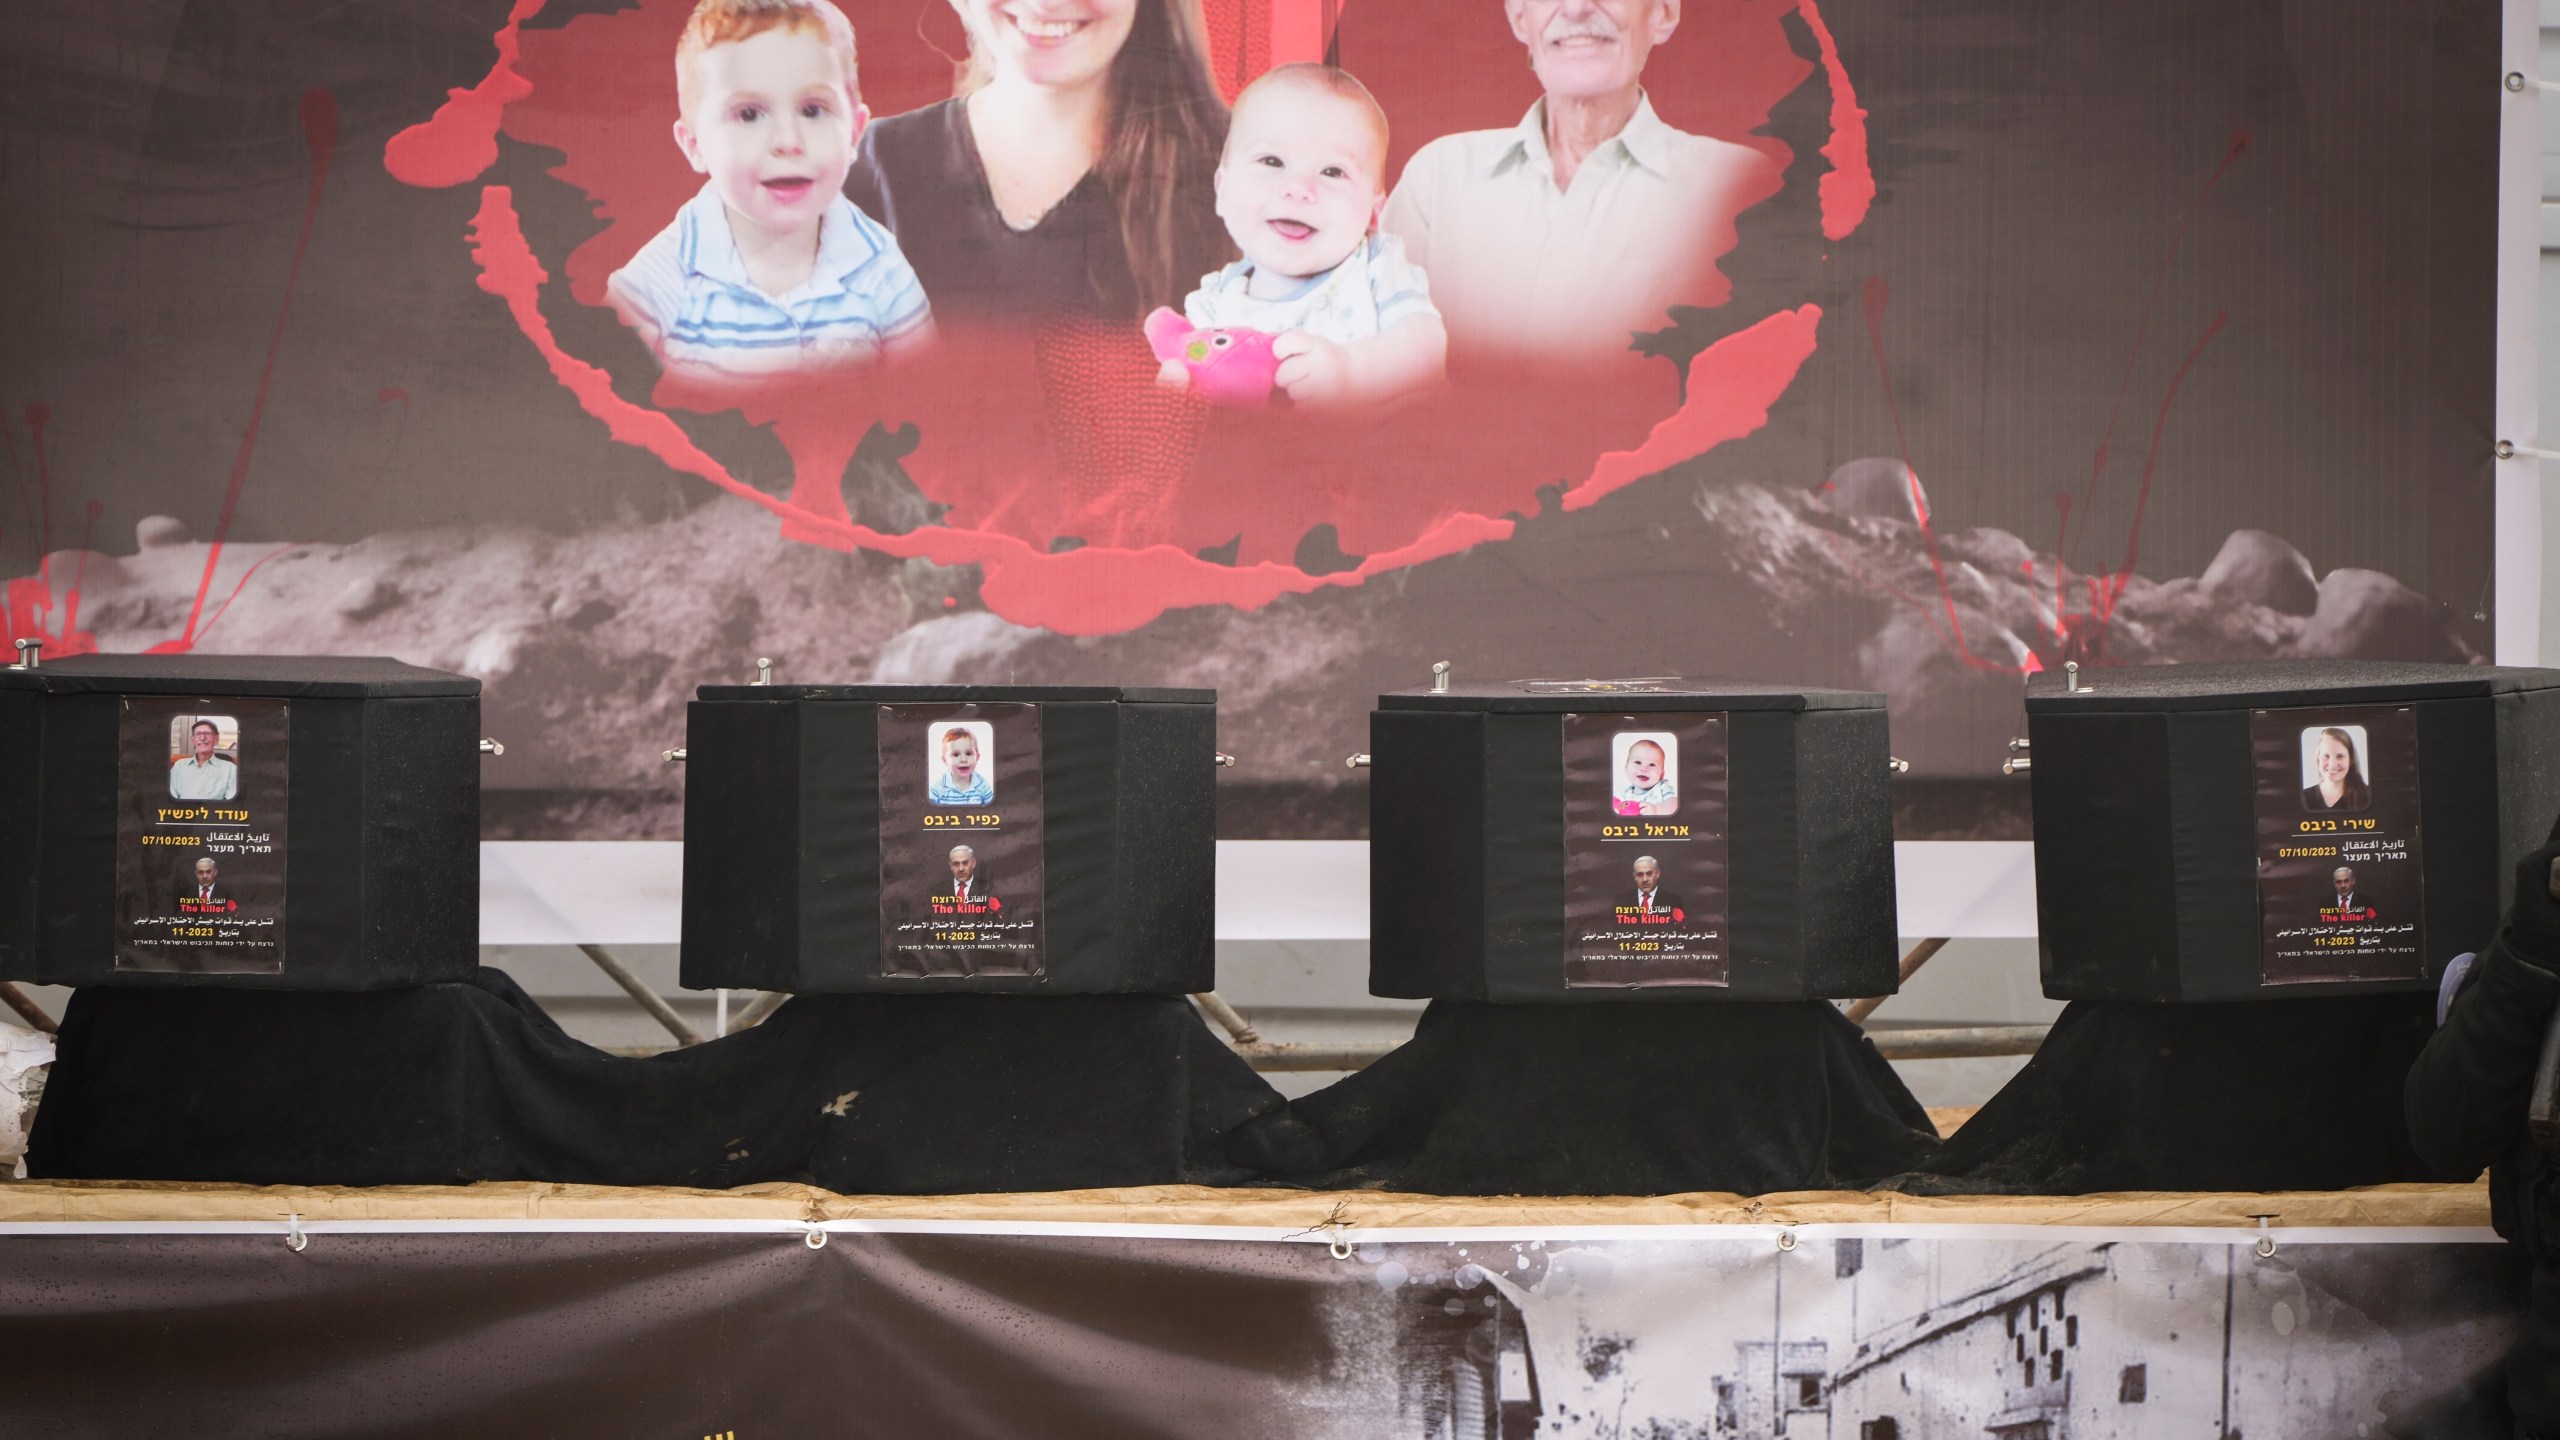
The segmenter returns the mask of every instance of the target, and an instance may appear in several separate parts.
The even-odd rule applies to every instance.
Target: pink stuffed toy
[[[1189,377],[1191,393],[1212,404],[1261,409],[1271,404],[1277,361],[1272,352],[1274,334],[1241,328],[1195,329],[1181,313],[1161,306],[1145,318],[1143,329],[1158,360],[1181,362]]]

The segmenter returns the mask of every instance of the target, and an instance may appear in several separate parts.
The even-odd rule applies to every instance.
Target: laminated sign
[[[236,697],[206,700],[129,697],[120,701],[115,970],[188,974],[282,974],[287,900],[286,834],[289,794],[289,702]]]
[[[2263,980],[2268,985],[2325,981],[2423,979],[2425,886],[2420,846],[2419,745],[2415,712],[2407,706],[2356,706],[2251,711]]]
[[[1029,703],[880,705],[878,723],[881,974],[892,977],[1000,975],[1037,976],[1043,972],[1042,839],[1044,808],[1041,709]]]
[[[1720,713],[1651,712],[1638,714],[1567,714],[1562,717],[1566,923],[1565,973],[1568,987],[1729,985],[1727,814],[1727,717]]]

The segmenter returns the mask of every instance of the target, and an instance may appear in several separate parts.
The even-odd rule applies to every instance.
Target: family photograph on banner
[[[20,122],[57,160],[19,175],[7,233],[58,261],[0,356],[0,425],[25,503],[0,537],[10,635],[80,650],[389,654],[481,678],[493,728],[521,734],[484,810],[491,838],[674,838],[682,786],[657,759],[695,686],[744,676],[759,655],[805,681],[1177,684],[1219,689],[1229,837],[1358,836],[1365,788],[1343,769],[1371,698],[1446,658],[1462,677],[1740,675],[1885,691],[1893,705],[1903,838],[2022,837],[2024,793],[1997,778],[2027,675],[2161,661],[2309,656],[2476,660],[2489,650],[2493,324],[2498,10],[2489,0],[2352,0],[2308,26],[2282,6],[1946,13],[1918,0],[1095,0],[1072,6],[973,0],[465,0],[443,11],[260,28],[248,69],[216,34],[134,5],[106,17],[160,73],[217,75],[176,125],[86,123],[83,97],[122,72],[70,40],[34,40]],[[130,317],[184,313],[134,368]]]

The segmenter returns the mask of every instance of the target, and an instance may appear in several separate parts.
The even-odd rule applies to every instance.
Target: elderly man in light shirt
[[[173,798],[184,800],[234,800],[237,794],[237,770],[233,762],[218,755],[219,729],[211,720],[198,720],[190,728],[192,755],[175,761],[171,768],[170,793]]]
[[[1564,367],[1627,356],[1634,332],[1664,328],[1670,303],[1719,304],[1728,293],[1713,264],[1735,245],[1735,216],[1779,187],[1779,166],[1751,148],[1675,130],[1656,115],[1640,81],[1647,58],[1678,26],[1683,0],[1506,0],[1505,10],[1545,94],[1515,128],[1444,135],[1413,155],[1383,212],[1382,227],[1402,239],[1408,256],[1426,271],[1450,333],[1453,355],[1498,356]]]

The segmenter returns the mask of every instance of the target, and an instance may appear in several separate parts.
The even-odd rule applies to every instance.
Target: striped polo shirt
[[[726,208],[712,185],[708,184],[607,283],[608,298],[625,322],[644,333],[668,369],[745,376],[863,364],[916,348],[932,338],[932,322],[925,292],[893,237],[839,194],[822,216],[815,266],[807,282],[780,296],[768,295],[751,282],[730,229]]]

